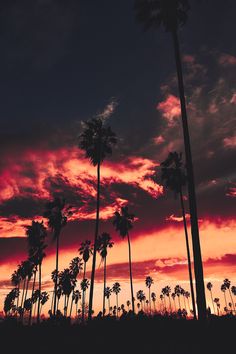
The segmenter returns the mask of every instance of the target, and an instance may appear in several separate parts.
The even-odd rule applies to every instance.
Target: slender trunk
[[[94,238],[94,248],[92,265],[91,280],[90,290],[89,297],[89,305],[88,318],[90,321],[92,317],[93,303],[93,299],[94,283],[95,275],[96,261],[97,245],[97,241],[99,229],[99,219],[100,199],[100,161],[97,166],[97,196],[96,215],[95,235]]]
[[[32,316],[33,304],[33,295],[35,286],[36,276],[36,271],[35,269],[34,275],[32,288],[31,297],[31,305],[29,317],[29,321],[28,324],[31,325]]]
[[[58,232],[56,239],[56,273],[55,277],[54,292],[54,307],[53,314],[55,317],[56,313],[56,306],[57,290],[58,276],[59,260],[59,234]]]
[[[181,310],[180,296],[176,296],[178,297],[179,309]]]
[[[117,309],[117,319],[118,317],[118,294],[116,294],[116,299],[117,307],[116,311]]]
[[[197,208],[195,190],[194,176],[192,158],[188,124],[186,106],[184,88],[182,68],[177,30],[173,30],[172,33],[175,55],[176,67],[178,79],[179,93],[181,108],[183,130],[185,150],[187,175],[188,186],[189,204],[191,225],[192,241],[193,249],[194,267],[196,282],[197,305],[198,307],[198,318],[201,320],[205,320],[207,316],[206,313],[206,303],[203,271],[201,251],[199,235]]]
[[[37,320],[38,325],[40,321],[40,308],[41,292],[41,262],[39,265],[39,292],[38,305]]]
[[[79,299],[76,304],[76,315],[78,318],[78,303]]]
[[[23,306],[27,298],[28,288],[30,279],[28,278],[30,277],[27,277],[26,286],[25,296]]]
[[[151,295],[150,290],[151,292],[150,286],[149,288],[149,301],[150,313],[151,315]]]
[[[51,306],[51,313],[53,313],[53,309],[54,299],[54,291],[52,291],[52,295]]]
[[[216,314],[214,300],[213,302],[212,290],[210,290],[211,298],[214,312],[214,314]]]
[[[223,294],[224,293],[225,307],[228,308],[227,303],[226,294],[224,290]]]
[[[85,312],[85,300],[86,292],[87,291],[83,290],[82,297],[82,322],[84,322]],[[84,264],[84,275],[83,280],[85,279],[86,271],[86,261]]]
[[[109,311],[109,315],[110,313],[110,298],[108,296],[108,301]]]
[[[23,289],[21,301],[21,307],[23,310],[23,304],[25,293],[25,292],[26,278],[25,280],[24,278]]]
[[[70,311],[70,318],[72,314],[72,312],[73,304],[74,300],[72,296]]]
[[[228,289],[229,291],[231,300],[234,312],[235,314],[235,305],[233,301],[232,294],[230,288]]]
[[[104,282],[103,297],[103,316],[105,316],[105,297],[106,281],[106,256],[104,259]]]
[[[185,296],[183,294],[184,304],[184,308],[186,311],[186,303]]]
[[[130,279],[131,293],[132,309],[133,313],[135,313],[134,302],[133,286],[132,275],[132,268],[131,251],[131,246],[129,233],[127,233],[128,242],[129,258],[129,267]]]
[[[168,297],[169,299],[170,313],[172,313],[171,299],[169,295]]]
[[[177,308],[176,310],[176,305],[175,298],[173,298],[174,305],[175,311],[176,312]]]
[[[165,311],[167,311],[166,301],[165,296],[164,294],[164,303]]]
[[[185,210],[183,198],[182,189],[181,187],[180,192],[180,200],[182,212],[184,227],[185,237],[187,253],[188,265],[189,276],[190,284],[190,288],[192,304],[194,317],[195,321],[197,318],[195,302],[195,298],[193,284],[192,270],[191,263],[190,250],[188,236],[187,226]]]

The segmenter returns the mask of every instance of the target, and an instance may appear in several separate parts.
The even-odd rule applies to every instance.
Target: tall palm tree
[[[117,304],[116,303],[117,316],[118,318],[118,294],[119,294],[121,290],[120,283],[116,282],[113,284],[112,291],[113,292],[114,292],[116,296],[116,302]]]
[[[151,287],[153,283],[153,281],[152,277],[148,276],[147,276],[145,280],[145,284],[148,289],[149,293],[149,300],[150,312],[151,314]]]
[[[116,144],[117,140],[115,133],[111,129],[110,127],[106,125],[105,120],[100,117],[96,117],[84,123],[84,130],[80,136],[79,147],[85,151],[87,157],[91,162],[94,167],[97,166],[97,190],[96,213],[96,219],[94,241],[94,249],[92,266],[91,281],[89,300],[89,320],[92,316],[93,298],[94,285],[96,262],[97,241],[99,230],[99,222],[100,200],[100,169],[101,165],[107,156],[112,154],[112,147]]]
[[[191,148],[188,124],[186,105],[184,87],[182,67],[179,43],[178,34],[178,29],[186,23],[190,7],[188,0],[135,0],[135,9],[137,20],[143,24],[146,29],[163,26],[166,31],[171,33],[174,47],[175,58],[180,100],[184,141],[185,148],[188,189],[190,214],[191,218],[191,227],[193,250],[194,264],[194,268],[196,280],[196,288],[198,311],[199,319],[206,319],[206,303],[204,281],[202,261],[199,233],[195,187],[193,166]]]
[[[120,212],[116,211],[114,215],[113,225],[123,239],[127,237],[128,242],[129,258],[129,269],[130,279],[131,293],[132,311],[135,312],[134,301],[133,285],[132,276],[132,270],[131,249],[131,245],[129,232],[133,227],[133,222],[135,217],[134,214],[129,213],[128,208],[128,206],[124,206],[126,207],[121,207],[121,211]]]
[[[105,298],[106,280],[106,273],[107,255],[107,250],[108,248],[112,248],[114,244],[115,243],[111,241],[111,237],[108,233],[104,232],[98,237],[97,250],[100,254],[101,257],[104,262],[104,279],[103,298],[103,317],[105,314]]]
[[[56,303],[58,279],[59,257],[59,240],[62,228],[67,224],[67,219],[69,218],[67,217],[71,215],[70,206],[66,207],[65,199],[62,197],[55,197],[54,199],[46,204],[46,208],[44,213],[44,217],[48,219],[48,225],[52,231],[53,233],[53,240],[56,241],[56,269],[54,287],[54,299],[53,314],[55,317],[56,313]]]
[[[184,227],[186,247],[187,252],[188,268],[189,273],[190,287],[194,317],[195,320],[197,318],[195,302],[195,298],[193,284],[193,280],[191,264],[190,249],[189,245],[187,225],[183,194],[183,188],[186,184],[187,180],[187,177],[183,168],[182,157],[182,153],[178,154],[177,152],[170,152],[169,155],[165,161],[161,163],[162,170],[162,174],[161,178],[165,183],[165,187],[173,191],[175,195],[179,195]]]
[[[32,225],[26,226],[26,233],[28,245],[28,249],[29,257],[33,265],[33,272],[34,276],[31,297],[31,302],[33,305],[32,297],[34,292],[36,276],[37,268],[39,271],[39,295],[38,304],[37,323],[40,319],[40,309],[41,287],[42,262],[45,256],[45,250],[46,246],[45,241],[47,234],[46,229],[43,222],[32,221]],[[33,306],[32,305],[30,309],[29,320],[29,324],[31,324],[32,310]]]
[[[106,287],[104,291],[105,297],[107,298],[108,302],[109,314],[110,312],[110,306],[111,308],[110,303],[110,297],[112,293],[112,289],[110,287]]]
[[[229,292],[233,308],[235,314],[235,306],[232,295],[230,287],[231,286],[231,282],[230,280],[226,278],[225,280],[224,278],[224,282],[223,282],[226,288]]]
[[[213,307],[214,313],[215,315],[216,313],[215,308],[215,304],[213,300],[212,290],[213,286],[211,282],[208,282],[206,286],[210,293]]]

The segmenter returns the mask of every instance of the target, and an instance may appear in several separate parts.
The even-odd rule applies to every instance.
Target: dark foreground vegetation
[[[206,322],[182,319],[177,320],[162,316],[152,316],[154,317],[139,316],[133,318],[126,317],[122,319],[108,318],[101,319],[95,318],[84,325],[72,324],[67,320],[55,323],[48,320],[43,322],[39,325],[34,325],[30,327],[23,326],[12,319],[6,320],[0,324],[0,330],[1,348],[7,348],[3,353],[97,353],[141,353],[145,354],[152,353],[168,354],[223,353],[229,352],[234,353],[235,342],[234,337],[236,322],[235,317],[226,316],[209,318]]]

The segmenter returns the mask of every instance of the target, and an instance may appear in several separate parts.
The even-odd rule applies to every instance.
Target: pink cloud
[[[236,65],[236,57],[229,54],[222,54],[219,59],[219,64],[221,64],[223,66],[232,66]]]
[[[168,126],[173,126],[175,123],[175,119],[179,118],[181,114],[181,111],[179,99],[176,96],[169,94],[166,99],[158,104],[156,108],[157,108],[157,110],[161,112],[164,118],[167,119],[168,123]]]
[[[233,137],[228,137],[223,139],[223,144],[225,148],[235,148],[236,146],[236,136],[231,136]]]

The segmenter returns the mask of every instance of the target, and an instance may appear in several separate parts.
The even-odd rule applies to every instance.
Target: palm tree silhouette
[[[107,298],[108,302],[109,314],[110,312],[110,307],[111,309],[110,302],[110,297],[112,293],[112,289],[110,287],[106,287],[104,290],[105,297]]]
[[[149,300],[150,312],[151,314],[151,287],[153,283],[153,281],[152,277],[148,276],[147,276],[145,280],[145,284],[148,289],[149,293]]]
[[[49,294],[45,291],[41,293],[40,298],[41,307],[40,308],[40,316],[41,314],[42,308],[49,299]]]
[[[154,292],[151,293],[151,297],[153,304],[154,312],[156,312],[156,293]]]
[[[176,304],[175,299],[176,295],[174,291],[171,295],[172,299],[173,299],[175,311],[178,310],[176,308]]]
[[[40,305],[42,274],[42,263],[43,259],[46,255],[44,251],[46,247],[47,247],[45,243],[45,239],[47,235],[46,229],[42,222],[32,221],[32,225],[26,226],[26,233],[28,245],[29,253],[29,258],[33,265],[33,272],[34,276],[31,297],[31,304],[32,302],[32,298],[34,291],[35,287],[36,275],[38,269],[39,271],[39,293],[38,306],[37,321],[39,324],[40,316]],[[31,307],[29,317],[29,324],[31,324],[32,314],[32,305]]]
[[[134,214],[130,214],[128,210],[128,206],[124,206],[126,207],[122,207],[120,212],[116,211],[114,215],[113,225],[115,226],[116,231],[118,231],[123,239],[127,236],[128,243],[129,257],[129,269],[130,277],[131,295],[132,307],[132,311],[135,312],[134,301],[133,286],[132,275],[132,271],[131,250],[131,245],[129,231],[133,226],[134,216],[135,218]]]
[[[221,286],[221,291],[223,292],[224,296],[225,303],[226,313],[227,311],[227,307],[226,292],[227,288],[225,284],[223,283]]]
[[[199,234],[196,199],[194,177],[192,158],[190,139],[189,132],[186,105],[184,87],[180,50],[179,46],[178,31],[179,27],[184,25],[187,21],[189,8],[190,8],[188,0],[155,0],[151,1],[147,0],[135,0],[135,10],[137,20],[143,24],[145,29],[154,28],[161,26],[163,26],[166,32],[170,32],[173,40],[177,75],[181,108],[182,121],[184,141],[185,148],[188,189],[189,199],[190,215],[193,250],[194,266],[196,281],[196,287],[198,311],[199,319],[206,319],[206,303],[203,270]]]
[[[70,206],[66,206],[65,199],[62,197],[55,197],[54,199],[46,204],[46,207],[43,216],[48,219],[48,225],[52,231],[53,233],[53,238],[56,242],[56,267],[54,287],[54,299],[53,314],[55,317],[56,313],[56,306],[57,292],[58,278],[59,256],[59,240],[62,228],[67,224],[67,220],[70,215],[72,214]]]
[[[141,304],[141,307],[142,311],[144,309],[143,306],[143,302],[144,302],[146,298],[144,293],[143,290],[139,290],[136,295],[137,299],[139,300]]]
[[[82,320],[84,323],[85,315],[85,303],[86,295],[86,291],[88,288],[90,284],[88,279],[84,278],[83,279],[80,284],[83,295],[82,300]]]
[[[184,227],[186,247],[187,253],[188,267],[191,293],[194,318],[195,319],[197,318],[196,311],[194,290],[193,285],[193,281],[191,265],[190,249],[189,244],[187,226],[185,209],[182,189],[186,185],[187,177],[183,168],[182,157],[182,153],[178,154],[177,152],[170,152],[166,160],[161,163],[162,170],[162,174],[161,178],[165,183],[165,188],[172,190],[175,194],[175,196],[179,195]],[[155,174],[154,177],[155,180]]]
[[[67,316],[67,314],[69,299],[70,295],[75,287],[76,283],[76,280],[71,272],[69,268],[67,268],[63,270],[65,271],[60,272],[59,275],[59,286],[60,286],[62,290],[62,294],[64,295],[64,316]]]
[[[235,306],[233,301],[232,294],[230,288],[231,284],[230,280],[226,278],[225,280],[224,278],[224,282],[223,282],[226,288],[229,292],[233,308],[235,314]]]
[[[80,136],[79,147],[86,152],[86,156],[91,162],[93,166],[97,166],[97,191],[96,214],[96,219],[94,241],[94,249],[92,266],[91,281],[89,300],[89,320],[92,316],[93,298],[94,283],[95,275],[96,261],[97,241],[99,230],[99,221],[100,199],[100,169],[101,165],[107,156],[112,154],[112,146],[116,144],[117,140],[115,133],[111,129],[110,127],[105,125],[105,120],[100,117],[96,117],[84,123],[84,130]]]
[[[103,317],[105,314],[105,298],[106,280],[106,269],[107,253],[107,249],[113,247],[114,242],[111,241],[111,237],[108,233],[104,232],[98,237],[97,244],[97,250],[100,254],[101,257],[104,262],[104,279],[103,298]]]
[[[220,299],[218,298],[214,298],[214,303],[216,304],[217,308],[217,315],[219,316],[220,303]]]
[[[211,282],[208,282],[207,285],[206,284],[208,290],[209,290],[211,297],[213,307],[214,313],[215,314],[216,314],[214,300],[213,302],[212,288],[213,286]]]
[[[181,286],[177,285],[176,285],[174,289],[174,293],[175,293],[178,299],[179,306],[179,310],[181,310],[180,298],[181,292],[181,288],[182,290]]]
[[[86,240],[80,244],[79,253],[82,257],[84,262],[84,270],[83,279],[86,279],[86,266],[88,261],[90,257],[93,253],[93,247],[91,246],[91,242],[90,240]],[[84,315],[85,297],[85,292],[87,288],[85,287],[84,286],[85,291],[83,291],[82,296],[82,319],[84,322]]]
[[[118,294],[119,294],[121,290],[120,283],[116,282],[113,284],[112,291],[113,292],[116,294],[116,304],[117,318],[118,316]]]
[[[20,287],[21,280],[21,276],[19,270],[19,265],[17,269],[17,270],[14,271],[11,276],[11,282],[14,287],[18,290],[19,295],[17,297],[17,301],[16,308],[18,308],[19,304]]]

